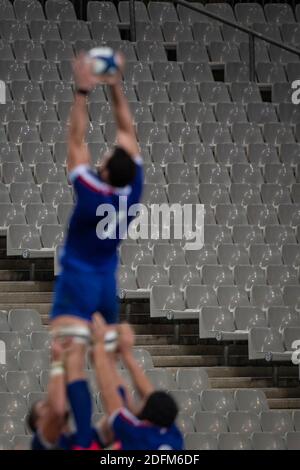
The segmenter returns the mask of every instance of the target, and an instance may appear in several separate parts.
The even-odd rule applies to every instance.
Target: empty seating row
[[[300,10],[296,7],[294,12],[290,5],[281,3],[277,4],[272,3],[264,5],[264,7],[257,3],[237,3],[234,8],[230,5],[225,3],[215,3],[199,6],[203,9],[232,21],[237,21],[249,25],[251,25],[256,22],[264,23],[268,22],[278,24],[286,22],[293,23],[300,20]],[[215,24],[216,20],[191,10],[181,5],[176,8],[173,3],[161,1],[158,2],[150,1],[147,6],[141,1],[137,1],[135,6],[137,21],[151,22],[160,24],[166,21],[179,22],[190,24],[204,19]],[[129,1],[120,1],[117,9],[112,1],[92,1],[87,4],[87,19],[91,21],[95,19],[103,21],[109,21],[117,23],[120,21],[128,22],[129,18]],[[29,21],[32,19],[45,19],[44,12],[40,3],[36,0],[29,3],[24,0],[16,0],[12,6],[9,0],[4,0],[1,14],[1,18],[17,18],[24,21]],[[53,21],[70,20],[76,20],[76,14],[72,2],[65,0],[49,0],[45,2],[45,10],[46,18]]]
[[[271,120],[277,121],[277,116],[273,117],[272,108],[262,104],[262,98],[258,84],[244,81],[228,84],[218,81],[213,81],[208,64],[201,65],[191,63],[183,66],[183,69],[188,70],[187,76],[194,81],[185,81],[180,68],[176,62],[170,62],[166,64],[156,62],[157,79],[154,81],[151,74],[144,74],[142,65],[138,62],[136,70],[131,76],[132,81],[123,81],[123,90],[130,103],[140,101],[145,104],[164,103],[174,102],[179,104],[204,102],[213,104],[224,103],[260,103],[261,111],[253,109],[253,115],[258,122],[264,122],[262,118],[258,117],[265,110],[267,122]],[[62,101],[71,103],[73,99],[73,92],[72,83],[58,80],[50,77],[43,80],[43,70],[39,70],[39,62],[35,77],[39,80],[29,80],[25,66],[21,66],[15,61],[0,61],[0,78],[6,81],[6,101],[11,103],[12,99],[18,103],[25,104],[29,101],[39,101],[44,100],[50,104],[56,104]],[[293,90],[289,83],[274,82],[271,89],[273,103],[291,103]],[[109,95],[104,86],[99,85],[89,95],[88,102],[106,103],[109,99]],[[297,111],[290,106],[287,112],[297,114]],[[70,105],[62,105],[66,108],[64,112],[68,111]],[[287,117],[288,122],[293,123],[294,119]],[[244,114],[237,109],[238,114]],[[46,73],[48,67],[46,62]]]
[[[213,148],[208,144],[199,143],[197,144],[184,144],[180,146],[170,143],[154,143],[150,146],[140,144],[141,153],[146,164],[154,163],[164,166],[170,163],[186,163],[197,167],[200,163],[221,163],[223,167],[230,166],[236,163],[249,163],[258,167],[263,167],[267,164],[277,164],[281,162],[290,166],[290,168],[299,164],[299,158],[300,144],[294,143],[286,144],[282,144],[278,147],[272,144],[263,143],[244,146],[233,143],[228,143],[216,144]],[[21,158],[23,163],[31,165],[38,163],[54,163],[66,166],[67,152],[67,146],[66,142],[59,142],[52,144],[37,142],[24,142],[19,146],[14,143],[5,142],[0,144],[0,162],[19,162]],[[88,145],[92,160],[95,165],[99,164],[104,154],[108,148],[107,143],[88,143]]]
[[[254,432],[251,437],[237,433],[221,433],[216,437],[214,434],[189,432],[185,436],[185,448],[188,450],[286,450],[299,450],[299,444],[300,432],[290,432],[283,436],[279,435],[278,433]]]
[[[258,307],[265,310],[274,306],[289,306],[293,309],[299,310],[300,289],[300,285],[290,285],[284,286],[282,291],[279,286],[253,285],[250,290],[250,299],[243,286],[225,285],[220,285],[215,289],[209,285],[195,285],[191,284],[186,286],[185,291],[179,291],[177,287],[165,285],[153,285],[150,292],[150,313],[151,317],[164,317],[170,319],[178,319],[199,318],[199,312],[203,312],[203,318],[208,322],[204,325],[205,331],[213,331],[212,337],[215,337],[219,327],[224,323],[230,332],[235,332],[237,328],[234,322],[233,311],[238,307]],[[200,334],[202,334],[201,323],[201,315],[200,318]],[[211,309],[205,309],[208,307],[214,307]],[[296,324],[298,322],[296,314]]]
[[[261,327],[258,326],[251,329],[249,332],[248,342],[249,346],[249,359],[264,359],[268,361],[291,361],[293,352],[298,348],[292,343],[299,341],[300,335],[300,327],[288,327],[283,329],[283,333],[276,328],[269,328],[261,326]],[[292,299],[293,293],[292,291],[290,297],[290,302],[296,299]]]

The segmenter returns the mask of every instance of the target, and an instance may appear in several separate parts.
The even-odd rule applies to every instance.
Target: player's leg
[[[91,446],[93,439],[92,416],[92,400],[85,372],[85,367],[86,345],[75,343],[66,355],[65,363],[66,371],[67,395],[74,418],[76,429],[73,442],[75,448],[87,449]]]
[[[83,272],[77,269],[64,268],[56,282],[53,306],[50,314],[51,324],[51,330],[55,336],[73,336],[79,341],[88,342],[90,337],[90,327],[91,315],[97,309],[98,292],[100,288],[97,276],[92,273]]]
[[[103,317],[108,324],[117,324],[119,321],[119,301],[117,297],[117,283],[116,279],[117,273],[112,270],[103,274],[102,284],[103,288],[99,300],[98,307],[96,311],[100,312]]]

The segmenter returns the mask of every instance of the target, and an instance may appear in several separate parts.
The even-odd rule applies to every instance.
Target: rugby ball
[[[91,49],[88,53],[88,58],[92,61],[93,70],[96,75],[103,75],[107,74],[111,75],[115,74],[118,69],[117,57],[112,48],[108,47],[99,47]]]

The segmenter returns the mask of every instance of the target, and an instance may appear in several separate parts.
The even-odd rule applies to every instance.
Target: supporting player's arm
[[[93,355],[96,377],[106,413],[110,416],[112,414],[123,406],[122,398],[118,392],[115,380],[115,375],[111,373],[112,363],[107,352],[105,350],[104,340],[105,328],[105,324],[100,314],[94,314],[93,319],[93,329],[94,343]]]
[[[134,333],[132,329],[129,324],[125,323],[119,326],[120,334],[119,345],[119,349],[121,353],[124,364],[127,368],[136,387],[142,399],[146,399],[154,390],[153,386],[143,371],[134,357],[132,349],[134,344]]]
[[[65,420],[65,415],[67,407],[65,378],[63,362],[64,348],[58,341],[54,340],[51,347],[52,366],[49,379],[47,392],[47,401],[49,405],[49,411],[42,423],[40,431],[43,438],[50,444],[56,444],[57,441],[61,433]]]

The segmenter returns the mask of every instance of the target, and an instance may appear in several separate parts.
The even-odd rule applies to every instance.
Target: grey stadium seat
[[[273,145],[265,143],[261,144],[262,143],[254,144],[249,144],[249,151],[248,156],[250,163],[262,166],[267,163],[278,163],[278,156],[276,147]],[[285,145],[290,145],[289,143]]]
[[[31,333],[33,331],[38,331],[42,329],[42,326],[40,314],[36,310],[28,309],[14,309],[10,311],[8,317],[8,321],[12,330],[15,331],[23,332],[27,334]]]
[[[252,447],[250,439],[246,436],[241,436],[240,433],[222,433],[219,435],[218,442],[218,450],[252,450]]]
[[[89,21],[98,20],[96,21],[113,22],[118,23],[119,21],[118,12],[117,14],[116,8],[113,2],[102,1],[98,1],[94,2],[90,1],[87,6],[87,18]]]
[[[187,264],[195,266],[196,266],[198,270],[203,264],[218,264],[217,259],[216,252],[213,246],[205,244],[201,250],[186,250],[186,258]]]
[[[250,330],[249,337],[249,359],[259,359],[288,360],[290,357],[290,353],[288,354],[286,353],[284,348],[282,336],[279,332],[278,329],[272,328],[257,327]]]
[[[269,433],[263,432],[261,433],[253,433],[252,437],[252,441],[253,449],[256,450],[285,450],[285,443],[283,437],[275,433]]]
[[[249,247],[249,245],[256,243],[263,243],[264,241],[261,229],[255,225],[241,225],[233,226],[233,239],[235,243],[241,244],[245,246],[245,247]]]
[[[30,34],[32,39],[36,41],[45,42],[45,40],[56,40],[60,39],[60,36],[57,24],[53,22],[45,20],[31,20],[29,24],[29,28]]]
[[[15,393],[16,392],[20,393],[24,398],[29,392],[34,391],[39,391],[40,389],[39,382],[37,377],[34,372],[28,371],[9,371],[5,374],[5,378],[8,390]]]
[[[176,389],[176,384],[171,372],[168,371],[164,369],[157,368],[153,369],[149,369],[145,372],[148,378],[151,382],[155,388],[160,389],[168,390],[172,390]]]
[[[251,288],[250,295],[251,304],[259,307],[265,310],[270,306],[283,305],[283,301],[282,296],[281,289],[277,286],[253,285]]]
[[[35,164],[39,162],[48,163],[52,162],[52,157],[50,149],[48,145],[44,143],[36,142],[24,142],[22,145],[22,155],[24,163],[31,165]]]
[[[172,286],[153,286],[151,290],[150,297],[150,313],[151,317],[164,317],[168,316],[174,318],[194,318],[196,315],[194,311],[186,312],[186,309],[182,294],[178,289]]]
[[[261,430],[260,420],[258,414],[255,412],[242,410],[244,411],[230,411],[227,415],[227,419],[229,430],[232,433],[247,434],[248,436],[254,432],[260,432]]]
[[[167,21],[174,22],[178,22],[178,18],[175,7],[172,3],[168,2],[163,2],[157,1],[159,2],[150,1],[148,5],[148,10],[150,18],[153,23],[157,23],[161,24]]]
[[[140,21],[136,21],[136,39],[139,41],[162,41],[164,40],[162,32],[160,25]]]
[[[223,284],[228,285],[233,285],[233,276],[229,266],[224,266],[220,265],[216,266],[212,265],[204,265],[202,268],[202,279],[204,284],[211,285],[216,289],[219,285]]]
[[[262,23],[266,22],[263,9],[261,5],[256,3],[249,3],[245,2],[243,3],[237,3],[235,6],[235,14],[238,21],[245,24],[251,26],[254,22],[258,22]]]
[[[198,432],[199,433],[193,432],[188,432],[185,436],[185,449],[188,450],[217,450],[218,446],[218,442],[216,437],[210,433]]]
[[[12,350],[17,351],[21,349],[30,349],[28,338],[25,333],[16,332],[8,331],[10,332],[6,332],[2,331],[4,332],[0,332],[0,339],[5,342],[7,349],[8,350]]]
[[[235,406],[233,394],[231,391],[223,390],[202,390],[200,397],[201,404],[203,411],[214,411],[223,414],[223,415],[230,411],[235,410]]]
[[[29,370],[35,373],[35,374],[39,374],[42,370],[49,368],[50,362],[49,355],[48,351],[41,350],[29,351],[23,350],[18,352],[18,361],[20,370],[29,371]]]
[[[197,411],[201,408],[200,405],[199,399],[197,393],[194,392],[190,390],[171,390],[169,392],[174,399],[177,404],[180,408],[181,411],[189,416],[191,416]]]
[[[221,307],[212,307],[209,306],[200,308],[200,322],[199,326],[200,334],[200,338],[215,338],[225,340],[232,339],[236,336],[234,332],[235,332],[235,328],[233,314],[227,308]]]
[[[24,254],[28,250],[32,252],[35,251],[39,251],[41,248],[41,244],[39,231],[36,227],[27,225],[10,225],[8,229],[7,238],[7,255],[19,255]]]
[[[166,61],[167,59],[165,48],[163,47],[162,43],[158,42],[146,41],[138,41],[136,47],[137,55],[139,59],[140,60],[145,62],[162,61]]]
[[[45,6],[46,15],[48,19],[53,21],[70,20],[76,20],[76,16],[74,8],[72,3],[68,0],[47,0]]]
[[[245,207],[241,205],[235,204],[220,204],[216,206],[215,213],[217,222],[221,225],[225,225],[229,227],[232,227],[236,225],[247,225],[248,221],[247,220],[247,215]]]
[[[237,330],[244,331],[249,331],[252,327],[261,326],[267,326],[267,322],[265,313],[260,309],[256,307],[236,307],[234,314],[234,318]]]
[[[290,450],[299,450],[300,448],[300,433],[298,432],[290,432],[286,434],[286,439],[287,449]]]
[[[30,342],[33,350],[44,350],[42,351],[49,349],[51,344],[51,339],[50,334],[46,331],[33,331],[30,335]]]
[[[26,0],[16,0],[14,3],[14,7],[15,13],[17,18],[26,22],[28,22],[35,19],[38,20],[42,20],[44,19],[44,15],[42,7],[40,3],[40,2],[34,0],[29,2]]]
[[[193,309],[199,312],[200,307],[205,308],[202,306],[209,307],[207,306],[213,307],[218,306],[218,303],[216,295],[212,287],[211,286],[197,285],[188,285],[186,288],[185,295],[187,300],[187,304],[188,308]]]
[[[195,40],[202,44],[208,45],[209,44],[213,41],[221,42],[222,40],[222,36],[221,31],[219,26],[213,23],[208,23],[209,19],[207,17],[206,19],[199,23],[200,22],[195,22],[192,26],[193,33]]]
[[[137,266],[136,274],[138,287],[145,290],[150,290],[152,286],[156,284],[161,285],[169,285],[169,281],[167,273],[162,266],[144,265]]]
[[[247,293],[239,287],[235,286],[226,286],[220,285],[217,290],[218,301],[220,305],[232,310],[239,306],[249,306],[249,301]]]
[[[73,201],[71,191],[69,186],[65,184],[59,183],[43,183],[41,188],[42,192],[43,199],[46,204],[52,204],[56,206],[60,203],[72,203]]]
[[[198,102],[199,98],[197,88],[195,84],[191,83],[182,82],[181,80],[176,81],[171,81],[168,87],[170,97],[173,102],[181,104],[184,104],[188,102]]]
[[[280,246],[283,245],[296,243],[295,235],[294,232],[291,227],[282,225],[277,225],[273,226],[271,225],[267,225],[265,229],[265,237],[266,243],[271,244],[276,244]],[[289,262],[284,260],[285,264],[289,264]]]
[[[23,420],[27,412],[27,404],[25,399],[17,393],[12,393],[2,392],[0,395],[1,400],[0,401],[0,415],[6,415],[12,417],[18,417]]]
[[[5,228],[6,228],[11,224],[22,224],[20,225],[26,224],[25,213],[24,215],[24,210],[21,205],[8,203],[0,203],[0,227]]]
[[[185,25],[181,23],[177,23],[170,21],[166,22],[162,25],[162,31],[166,42],[173,43],[177,43],[180,41],[192,41],[193,37],[191,29],[188,25]]]
[[[195,68],[197,63],[202,62],[208,62],[209,60],[206,48],[203,43],[192,41],[178,41],[177,48],[177,58],[178,62],[183,62],[183,68],[187,68],[187,63],[192,63]]]
[[[197,432],[202,432],[214,434],[216,435],[222,432],[227,432],[227,425],[225,417],[221,413],[213,412],[208,412],[200,411],[195,413],[194,418],[195,427]]]
[[[250,259],[252,264],[262,266],[260,267],[265,267],[269,264],[282,264],[282,260],[280,251],[277,245],[254,245],[254,244],[250,246]]]
[[[135,1],[135,9],[136,17],[138,22],[149,22],[149,18],[147,10],[145,5],[144,2],[140,1]],[[123,0],[118,3],[118,10],[121,21],[125,23],[129,23],[129,1],[125,1]]]
[[[243,286],[246,290],[250,290],[253,285],[261,285],[266,283],[265,274],[263,268],[257,266],[239,265],[235,265],[234,268],[234,277],[236,285]]]
[[[271,306],[268,310],[268,323],[270,327],[276,328],[281,332],[287,327],[299,327],[300,323],[299,313],[294,310],[293,308],[284,306]]]
[[[263,411],[260,416],[260,419],[263,432],[270,432],[277,433],[282,435],[288,432],[294,431],[294,429],[291,412],[287,411],[275,410],[269,411]]]
[[[209,381],[207,373],[204,368],[198,368],[188,369],[178,368],[176,376],[176,381],[178,385],[179,389],[188,390],[192,390],[195,392],[199,392],[205,389],[209,388]]]
[[[25,434],[24,423],[21,422],[20,419],[7,416],[0,416],[0,435],[4,435],[10,439],[12,439],[14,435],[19,434]]]
[[[54,225],[47,225],[45,224],[41,226],[41,241],[43,248],[50,249],[50,250],[62,245],[65,237],[64,228],[64,227],[56,224]]]
[[[248,411],[253,413],[258,414],[263,411],[265,411],[269,409],[268,403],[264,392],[261,390],[251,389],[247,390],[239,389],[236,390],[234,395],[236,406],[239,411]]]

